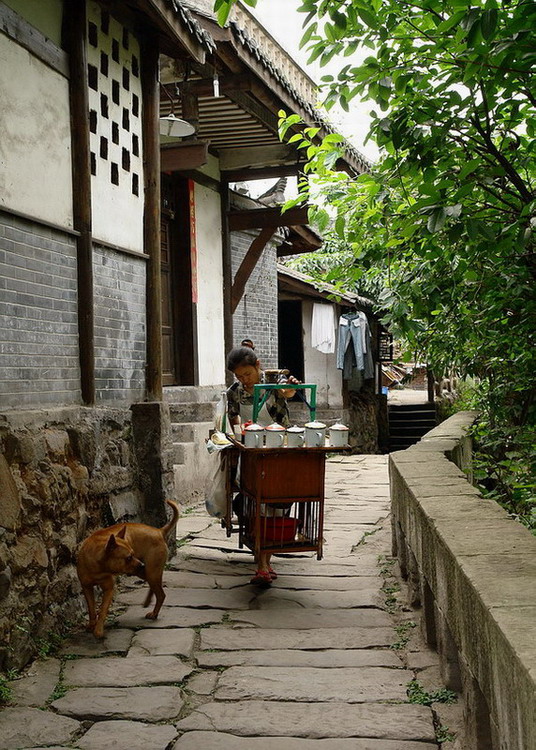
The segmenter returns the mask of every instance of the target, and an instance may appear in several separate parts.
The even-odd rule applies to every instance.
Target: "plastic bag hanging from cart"
[[[212,454],[213,468],[206,486],[205,495],[205,506],[209,515],[218,518],[224,518],[227,513],[228,496],[229,497],[227,482],[227,458],[223,451],[218,451]]]

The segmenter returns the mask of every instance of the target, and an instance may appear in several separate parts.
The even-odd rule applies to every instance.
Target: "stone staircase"
[[[206,450],[205,441],[214,425],[214,414],[216,404],[224,387],[225,386],[185,386],[165,387],[164,397],[170,408],[171,430],[173,444],[175,489],[176,498],[181,507],[191,506],[204,499],[205,484],[212,471],[213,463],[212,457]]]
[[[434,405],[429,403],[402,405],[388,405],[389,431],[389,451],[403,450],[418,442],[426,433],[437,425],[437,419]]]

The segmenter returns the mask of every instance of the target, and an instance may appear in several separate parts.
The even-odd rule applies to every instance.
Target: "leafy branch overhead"
[[[351,178],[333,170],[344,143],[336,139],[319,143],[311,123],[301,123],[295,114],[280,115],[280,135],[303,151],[309,160],[307,180],[301,181],[302,198],[314,205],[308,217],[320,227],[330,249],[324,261],[320,250],[308,265],[325,279],[349,289],[381,288],[378,299],[387,325],[440,375],[453,367],[460,375],[477,377],[484,436],[488,435],[490,452],[501,467],[516,445],[523,446],[524,477],[530,477],[536,455],[525,447],[533,444],[536,415],[536,252],[535,241],[536,217],[536,3],[531,1],[457,0],[302,0],[303,42],[311,61],[331,68],[322,81],[323,102],[328,110],[336,104],[360,117],[352,103],[369,102],[371,122],[369,136],[380,148],[381,158],[370,172]],[[518,477],[516,491],[534,503],[534,483]],[[498,486],[490,468],[487,476]]]
[[[518,364],[520,390],[526,389],[534,356],[527,344],[534,326],[534,281],[536,265],[534,250],[535,176],[535,86],[534,81],[536,4],[524,2],[502,5],[490,0],[468,6],[465,2],[432,0],[422,5],[404,2],[304,0],[305,26],[304,38],[312,59],[325,66],[333,57],[342,61],[338,76],[324,76],[326,108],[337,102],[347,108],[354,97],[370,101],[372,124],[370,134],[384,154],[374,171],[351,181],[329,173],[324,152],[320,161],[312,143],[307,148],[312,170],[318,174],[334,219],[331,236],[350,249],[354,262],[341,269],[351,282],[356,269],[383,267],[387,285],[381,301],[391,323],[441,367],[454,363],[464,371],[481,376]],[[359,48],[362,57],[353,61]]]

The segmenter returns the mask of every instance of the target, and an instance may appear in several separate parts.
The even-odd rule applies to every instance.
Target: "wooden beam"
[[[180,176],[191,180],[196,183],[219,194],[222,188],[222,185],[219,181],[199,170],[196,169],[192,170],[180,170]]]
[[[79,233],[77,241],[78,324],[80,370],[81,374],[81,394],[83,402],[88,405],[95,404],[94,300],[93,285],[93,258],[90,137],[88,112],[89,106],[87,71],[86,34],[86,16],[85,3],[70,3],[65,6],[64,30],[65,44],[69,54],[70,71],[69,84],[71,126],[73,198],[73,226]]]
[[[244,74],[219,74],[219,86],[220,94],[232,91],[247,91],[251,90],[252,82],[251,74],[246,73]],[[180,91],[189,90],[196,93],[200,97],[214,97],[214,78],[205,78],[184,82],[178,82],[177,85]]]
[[[240,169],[222,170],[222,177],[231,182],[244,182],[261,179],[279,178],[285,176],[298,176],[302,171],[304,162],[300,164],[296,163],[291,165],[284,165],[260,168],[246,168]]]
[[[261,255],[263,250],[267,243],[273,235],[275,231],[275,227],[265,227],[253,241],[242,261],[233,281],[231,300],[231,312],[234,313],[243,295],[245,287]]]
[[[164,0],[137,0],[137,5],[143,13],[149,15],[157,25],[159,29],[169,41],[169,52],[176,51],[176,42],[178,41],[181,47],[189,53],[193,59],[200,63],[205,63],[206,52],[201,43],[196,40],[193,33],[183,24],[181,19],[173,7],[172,3],[169,3]]]
[[[271,146],[257,147],[238,149],[220,149],[220,170],[226,171],[244,168],[254,168],[272,166],[280,166],[284,164],[296,165],[296,153],[292,147],[283,144]]]
[[[318,236],[307,226],[302,225],[298,226],[291,226],[290,235],[285,243],[281,244],[277,249],[277,257],[281,257],[287,255],[292,255],[315,251],[323,245],[323,240]]]
[[[170,172],[194,169],[207,163],[208,159],[208,142],[200,141],[188,141],[169,145],[161,146],[160,152],[161,156],[161,172]]]
[[[189,89],[184,88],[181,99],[181,105],[182,117],[194,126],[196,132],[199,127],[199,106],[197,93]],[[188,141],[195,140],[197,135],[194,134],[185,138]]]
[[[319,249],[323,244],[323,239],[317,235],[307,226],[301,225],[291,226],[292,232],[299,236],[293,240],[295,244],[299,244],[301,238],[303,245],[309,247],[310,250]]]
[[[59,47],[51,40],[24,19],[15,11],[0,1],[0,29],[9,37],[34,55],[47,65],[64,76],[69,78],[69,61],[67,52]]]
[[[142,128],[144,167],[144,250],[148,256],[146,275],[146,307],[147,311],[146,336],[147,357],[146,372],[146,396],[149,401],[161,401],[163,397],[162,364],[162,301],[161,278],[160,195],[161,184],[160,167],[159,119],[160,111],[160,97],[158,75],[159,50],[157,40],[150,36],[143,41],[141,58],[142,109],[143,115]]]
[[[259,209],[239,210],[234,210],[229,212],[229,227],[231,231],[236,231],[244,229],[267,228],[275,229],[279,227],[288,226],[294,226],[297,224],[306,224],[308,220],[308,206],[291,208],[283,214],[280,207]]]
[[[223,312],[224,334],[224,348],[225,354],[231,350],[233,346],[233,321],[232,298],[233,279],[232,276],[232,252],[230,234],[228,223],[228,214],[230,203],[229,187],[227,182],[223,182],[221,186],[221,204],[222,230],[222,254],[223,276]],[[231,385],[232,379],[232,375],[226,371],[227,385]]]

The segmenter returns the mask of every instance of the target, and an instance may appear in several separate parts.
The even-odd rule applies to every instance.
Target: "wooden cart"
[[[229,466],[236,465],[240,458],[240,491],[243,496],[242,511],[238,520],[239,546],[250,548],[257,558],[261,552],[284,553],[314,551],[318,559],[322,559],[324,504],[325,454],[343,451],[347,449],[329,447],[301,448],[248,448],[235,441],[235,450],[231,449],[227,458]],[[260,391],[288,387],[279,385],[255,385],[253,414],[255,419],[265,396],[260,397]],[[233,488],[229,482],[228,511],[223,523],[229,536],[232,530],[232,515],[231,502]],[[299,388],[312,388],[310,411],[314,420],[316,386],[300,385]]]
[[[245,448],[240,444],[241,470],[240,487],[244,497],[243,510],[239,525],[239,545],[248,547],[257,555],[262,552],[316,552],[318,560],[322,558],[324,499],[325,458],[329,448]]]

